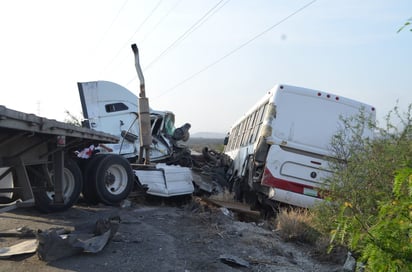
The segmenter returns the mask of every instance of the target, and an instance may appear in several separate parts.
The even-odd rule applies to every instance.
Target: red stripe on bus
[[[262,181],[261,184],[267,186],[285,190],[288,191],[301,194],[304,194],[304,188],[307,188],[313,190],[317,190],[315,187],[301,184],[282,179],[276,178],[273,176],[268,168],[265,168],[265,170],[262,177]],[[318,191],[318,198],[321,198]]]

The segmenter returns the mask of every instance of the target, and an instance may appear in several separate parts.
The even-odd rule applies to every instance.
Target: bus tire
[[[234,179],[233,184],[233,188],[234,196],[235,200],[239,202],[243,202],[244,196],[243,186],[244,187],[242,184],[242,179],[241,179],[237,177],[237,178]]]
[[[63,192],[64,204],[54,204],[54,189],[47,189],[46,185],[46,180],[39,175],[32,174],[35,172],[44,174],[42,176],[50,174],[52,182],[54,181],[54,171],[52,170],[48,173],[44,173],[43,167],[39,166],[32,166],[34,171],[28,171],[29,178],[34,186],[38,186],[42,189],[36,190],[33,192],[35,199],[35,206],[39,211],[47,213],[65,211],[74,205],[77,201],[80,195],[82,188],[82,174],[78,165],[71,159],[65,157],[63,175]]]
[[[100,201],[105,204],[109,205],[113,205],[117,204],[126,198],[129,194],[133,188],[134,182],[134,175],[131,167],[127,159],[119,155],[112,154],[106,156],[98,163],[95,174],[95,185],[97,195]]]

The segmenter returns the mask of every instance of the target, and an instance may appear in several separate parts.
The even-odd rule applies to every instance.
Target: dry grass
[[[294,241],[312,244],[314,244],[320,235],[313,227],[311,227],[313,218],[309,211],[305,209],[285,209],[281,210],[277,216],[276,221],[276,228],[282,238],[287,241]]]

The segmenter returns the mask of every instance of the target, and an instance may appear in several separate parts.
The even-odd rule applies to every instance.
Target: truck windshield
[[[170,114],[166,114],[165,119],[165,123],[164,127],[165,131],[166,134],[172,136],[175,130],[175,126],[174,121],[175,123],[175,119],[174,115],[169,113]]]

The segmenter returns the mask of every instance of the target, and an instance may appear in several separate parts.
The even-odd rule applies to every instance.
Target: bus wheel
[[[280,210],[279,203],[275,202],[276,201],[271,200],[265,195],[261,193],[259,193],[258,196],[258,198],[260,205],[261,216],[265,219],[273,218],[277,218],[276,217]]]
[[[234,194],[234,198],[236,201],[243,202],[243,191],[242,180],[239,178],[235,178],[232,183],[233,183],[232,188]]]

